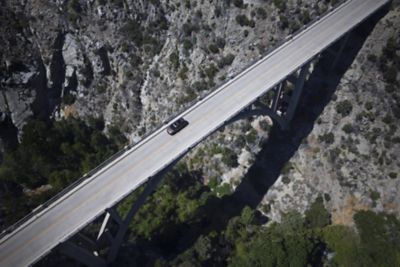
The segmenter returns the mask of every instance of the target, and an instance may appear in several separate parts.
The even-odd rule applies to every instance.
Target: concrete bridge
[[[90,266],[105,266],[115,259],[129,224],[136,212],[161,179],[160,174],[200,142],[221,127],[237,119],[260,114],[268,115],[283,128],[288,127],[294,113],[310,68],[321,53],[340,40],[341,45],[333,53],[340,54],[347,39],[345,35],[378,10],[388,4],[389,0],[348,0],[338,6],[326,15],[313,22],[296,34],[287,38],[281,45],[238,75],[176,117],[183,117],[189,122],[188,126],[174,136],[166,133],[166,124],[135,145],[127,148],[98,168],[72,185],[0,235],[0,267],[32,265],[56,247],[60,248],[64,253]],[[121,200],[144,183],[147,183],[144,191],[125,218],[121,218],[114,208]],[[91,240],[77,232],[104,213],[103,223],[96,240]],[[98,244],[108,242],[110,248],[106,259],[99,257],[96,251]],[[118,226],[117,232],[113,234],[108,229],[111,222]]]

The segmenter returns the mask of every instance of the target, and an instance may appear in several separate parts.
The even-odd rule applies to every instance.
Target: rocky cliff
[[[331,8],[338,1],[296,0],[285,1],[251,0],[197,0],[91,0],[21,1],[14,0],[6,2],[0,12],[3,25],[0,30],[2,38],[0,76],[0,116],[2,128],[15,135],[17,128],[20,133],[27,119],[31,116],[58,120],[65,117],[103,117],[106,124],[119,127],[133,142],[177,112],[236,74],[275,45],[286,36]],[[398,106],[398,79],[389,81],[380,56],[392,36],[398,45],[398,7],[381,20],[340,82],[335,96],[291,161],[290,165],[268,192],[264,200],[266,214],[273,220],[279,220],[281,213],[292,208],[303,210],[320,194],[325,195],[325,202],[336,222],[346,222],[354,209],[373,208],[399,212],[397,195],[399,166],[398,124],[398,111],[389,108]],[[236,122],[215,134],[184,158],[191,170],[202,170],[205,181],[238,185],[256,159],[271,128],[272,121],[266,117]],[[398,51],[394,50],[396,57],[389,57],[392,66],[398,64]],[[350,111],[341,111],[338,105],[346,107],[347,102],[351,103]]]

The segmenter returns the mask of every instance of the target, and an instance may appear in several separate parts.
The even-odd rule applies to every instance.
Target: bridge
[[[324,16],[314,21],[297,33],[287,38],[281,45],[253,64],[241,73],[177,116],[183,117],[189,122],[188,126],[174,136],[167,135],[165,124],[137,144],[123,150],[114,158],[65,190],[55,198],[39,207],[21,221],[0,235],[0,266],[25,266],[33,264],[57,247],[66,254],[90,266],[104,266],[115,259],[130,221],[137,210],[161,179],[159,173],[166,169],[183,156],[201,141],[221,127],[240,117],[258,114],[268,114],[283,128],[288,127],[294,112],[310,67],[320,54],[339,40],[346,41],[345,35],[389,2],[389,0],[349,0],[339,5]],[[145,182],[146,187],[125,218],[121,218],[114,208],[117,203]],[[81,229],[104,214],[104,218],[97,240],[90,240],[77,234]],[[98,257],[95,245],[100,242],[108,242],[110,248],[106,258]],[[292,83],[290,98],[285,98],[283,94],[286,83]],[[108,229],[110,222],[118,225],[117,233],[112,234]],[[266,94],[272,95],[267,102],[259,99]],[[345,46],[341,45],[335,53],[339,54]],[[80,239],[79,245],[71,240],[72,235],[74,240]]]

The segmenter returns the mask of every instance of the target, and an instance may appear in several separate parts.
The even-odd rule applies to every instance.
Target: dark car
[[[168,134],[173,135],[180,131],[181,130],[189,124],[185,119],[181,118],[179,118],[179,119],[169,125],[167,129]]]

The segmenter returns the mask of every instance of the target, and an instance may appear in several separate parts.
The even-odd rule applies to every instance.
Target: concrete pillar
[[[335,57],[330,69],[331,72],[336,66],[342,54],[344,49],[346,46],[351,33],[352,32],[349,32],[345,34],[340,41],[340,46],[339,50],[335,53]]]
[[[107,265],[104,259],[101,258],[94,255],[94,253],[90,251],[78,246],[70,241],[67,241],[59,245],[59,248],[62,253],[74,259],[79,262],[84,264],[90,267],[106,267]]]
[[[112,242],[107,258],[107,263],[113,262],[116,258],[120,247],[123,241],[123,239],[128,229],[129,225],[139,208],[143,205],[147,198],[155,189],[161,180],[165,171],[155,176],[149,180],[144,190],[139,197],[133,204],[129,212],[125,218],[124,218],[122,223],[119,228],[117,234],[113,238]]]
[[[286,112],[284,117],[285,123],[285,129],[289,124],[293,117],[295,111],[304,86],[305,80],[307,76],[309,70],[310,64],[310,62],[309,62],[302,66],[299,75],[296,82],[295,87],[289,102],[288,108]]]
[[[279,105],[279,100],[281,96],[283,88],[283,84],[281,81],[281,83],[277,85],[275,93],[274,98],[271,109],[273,113],[276,113]]]

